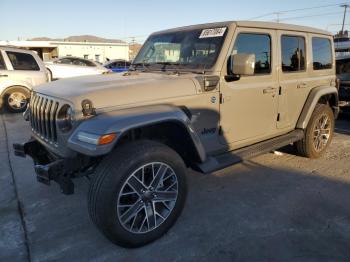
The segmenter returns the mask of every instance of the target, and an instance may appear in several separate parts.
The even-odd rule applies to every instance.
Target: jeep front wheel
[[[139,141],[126,144],[117,149],[104,159],[99,166],[91,182],[88,199],[89,213],[94,223],[103,234],[114,243],[126,247],[136,247],[144,245],[155,240],[164,234],[173,225],[183,209],[186,196],[186,169],[183,161],[179,155],[169,147],[153,141]]]
[[[311,158],[317,158],[321,156],[325,152],[329,145],[332,139],[334,130],[335,123],[333,111],[328,105],[324,104],[317,104],[305,131],[305,135],[303,139],[295,143],[298,153],[303,156]]]

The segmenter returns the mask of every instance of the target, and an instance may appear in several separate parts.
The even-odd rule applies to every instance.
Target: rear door
[[[280,93],[279,97],[277,129],[294,129],[295,126],[309,93],[312,80],[309,76],[310,65],[310,53],[308,47],[309,43],[307,33],[290,31],[278,31],[278,38],[280,45],[279,49],[280,65],[281,70],[279,70]]]

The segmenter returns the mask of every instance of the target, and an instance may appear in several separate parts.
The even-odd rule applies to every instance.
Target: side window
[[[69,58],[65,58],[57,60],[57,63],[62,64],[72,64],[72,60]]]
[[[313,61],[313,70],[331,69],[332,67],[332,58],[331,43],[329,39],[317,37],[313,37],[312,40]]]
[[[84,66],[92,67],[96,67],[96,65],[92,62],[88,60],[82,60],[82,64],[83,63],[86,65]]]
[[[267,34],[242,33],[238,35],[234,47],[233,54],[244,53],[251,53],[255,54],[256,59],[255,68],[255,74],[265,74],[271,72],[271,37]]]
[[[13,52],[9,51],[7,52],[6,52],[10,60],[14,70],[27,70],[38,71],[41,69],[40,68],[37,63],[33,56],[29,54],[17,52]]]
[[[284,35],[281,39],[282,57],[282,70],[283,72],[287,72],[304,71],[306,67],[305,54],[305,39],[304,37],[296,36],[288,36]]]
[[[0,70],[6,70],[5,62],[4,61],[3,57],[1,53],[1,50],[0,52]]]

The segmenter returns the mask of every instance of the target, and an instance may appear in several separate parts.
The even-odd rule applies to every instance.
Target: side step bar
[[[304,135],[304,131],[300,129],[297,129],[287,134],[255,144],[239,149],[222,154],[214,156],[208,157],[206,161],[197,165],[197,167],[201,172],[206,173],[210,173],[227,167],[241,162],[259,155],[263,154],[290,144],[294,142],[298,141],[302,139]]]

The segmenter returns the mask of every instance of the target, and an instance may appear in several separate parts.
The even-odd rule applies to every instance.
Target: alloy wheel
[[[177,176],[173,169],[167,164],[159,162],[152,162],[144,165],[135,170],[127,179],[123,185],[118,196],[117,207],[117,213],[119,221],[126,230],[132,233],[147,233],[159,227],[168,217],[171,213],[176,203],[178,195],[178,181]]]
[[[331,124],[331,120],[327,114],[322,114],[318,119],[315,126],[314,131],[313,141],[314,149],[318,152],[322,151],[327,145],[330,137],[331,135],[331,128],[332,128]]]

